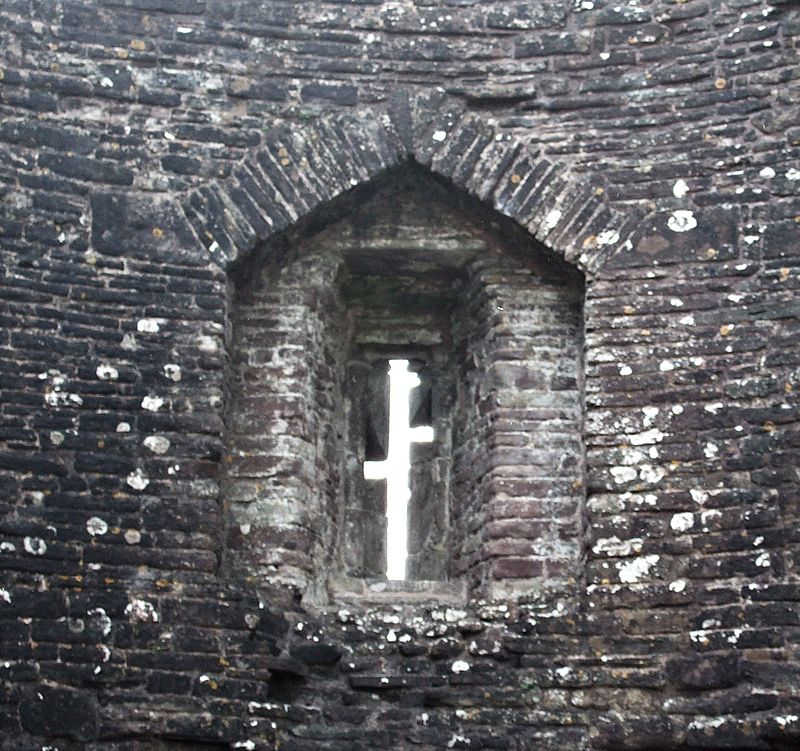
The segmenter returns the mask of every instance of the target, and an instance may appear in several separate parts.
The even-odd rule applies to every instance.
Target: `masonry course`
[[[753,0],[591,2],[219,2],[215,0],[6,0],[0,4],[0,241],[3,257],[0,315],[0,617],[0,749],[390,749],[783,750],[800,745],[798,422],[800,243],[800,161],[797,3]],[[292,238],[308,239],[341,220],[387,175],[412,169],[480,202],[502,222],[513,222],[584,279],[584,472],[572,545],[582,548],[577,574],[565,585],[492,599],[316,602],[258,572],[231,574],[232,529],[226,503],[235,286],[266,250]],[[523,531],[531,506],[510,498],[492,511]],[[274,541],[288,555],[302,540]]]

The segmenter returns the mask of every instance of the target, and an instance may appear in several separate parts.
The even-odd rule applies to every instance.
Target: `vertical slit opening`
[[[388,580],[402,581],[406,579],[406,567],[408,555],[408,511],[411,494],[409,481],[411,442],[433,442],[433,429],[432,425],[414,426],[409,418],[410,392],[421,384],[418,374],[409,370],[409,360],[392,358],[389,362],[390,395],[389,416],[389,448],[385,461],[364,461],[364,478],[370,480],[386,480],[387,495],[386,552],[387,563],[386,576]]]

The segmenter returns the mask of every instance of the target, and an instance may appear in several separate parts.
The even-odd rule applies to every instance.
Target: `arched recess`
[[[326,118],[302,126],[281,124],[268,131],[266,142],[233,170],[232,179],[202,187],[187,197],[183,209],[214,260],[226,270],[248,268],[252,249],[268,247],[280,254],[281,239],[290,236],[296,244],[347,213],[348,195],[357,197],[357,189],[380,182],[380,178],[411,167],[442,177],[452,188],[481,202],[526,231],[530,247],[545,248],[563,264],[554,277],[537,279],[546,286],[563,277],[571,266],[591,272],[619,245],[627,230],[605,205],[600,187],[578,180],[566,165],[548,161],[531,145],[501,132],[473,115],[455,110],[446,99],[397,97],[386,109]],[[250,519],[229,514],[228,546],[245,554],[231,557],[238,578],[251,572],[251,582],[258,585],[266,540],[243,539],[254,531]],[[310,542],[301,535],[284,550],[284,561],[291,561],[293,548],[325,562],[343,556],[328,543],[319,544],[323,525],[317,520],[305,525],[312,530]],[[580,572],[574,564],[583,553],[576,535],[581,525],[581,509],[574,510],[571,563],[552,567],[559,574],[547,577],[547,584],[573,582]],[[293,410],[264,401],[268,419],[278,415],[283,426]],[[471,594],[494,595],[523,590],[486,587],[469,589]],[[319,276],[333,289],[338,270],[318,267]],[[309,577],[288,577],[286,581],[306,591]],[[570,481],[581,494],[582,464]],[[575,336],[568,343],[569,357],[580,357]],[[512,573],[513,580],[530,582],[537,574]],[[301,292],[304,279],[294,279],[294,292]],[[290,440],[282,447],[289,453],[297,449]],[[489,443],[498,440],[497,432],[484,437]],[[252,425],[256,432],[267,430],[263,423]],[[568,307],[552,315],[569,317]],[[244,493],[259,493],[260,482]],[[580,411],[573,415],[580,434]],[[296,431],[308,431],[310,422],[306,421]],[[564,376],[553,371],[552,378]]]

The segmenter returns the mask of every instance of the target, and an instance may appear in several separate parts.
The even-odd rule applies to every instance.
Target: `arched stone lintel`
[[[412,96],[400,91],[388,104],[320,118],[308,123],[280,122],[268,131],[263,144],[249,153],[227,180],[210,183],[189,193],[183,202],[184,213],[213,260],[224,269],[247,255],[254,246],[308,216],[324,204],[392,168],[413,161],[431,170],[520,224],[540,242],[589,274],[598,270],[634,230],[638,216],[624,222],[608,204],[601,186],[576,173],[567,161],[553,161],[540,153],[535,143],[496,128],[490,120],[464,110],[461,104],[436,91]]]

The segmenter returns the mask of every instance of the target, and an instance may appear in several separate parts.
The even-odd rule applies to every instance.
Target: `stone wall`
[[[218,2],[214,0],[6,0],[0,7],[0,145],[2,277],[0,348],[0,549],[4,575],[0,593],[0,748],[117,749],[197,748],[368,749],[789,749],[800,743],[797,418],[800,177],[797,3],[728,0],[547,3],[525,2]],[[274,521],[273,506],[312,487],[319,430],[295,440],[291,421],[308,419],[307,403],[287,403],[266,452],[285,468],[246,498],[230,436],[250,429],[236,418],[243,349],[254,359],[272,320],[260,332],[236,314],[248,274],[295,252],[289,238],[312,238],[350,214],[389,173],[412,168],[484,206],[493,237],[524,230],[533,248],[585,277],[582,435],[585,483],[573,488],[576,516],[566,539],[581,546],[570,585],[455,603],[442,596],[320,606],[269,577],[271,565],[298,566],[316,543],[282,533],[258,538],[245,565],[247,503]],[[324,359],[297,365],[298,393],[317,395],[328,379]],[[315,293],[297,320],[336,313]],[[537,433],[523,427],[532,458]]]

